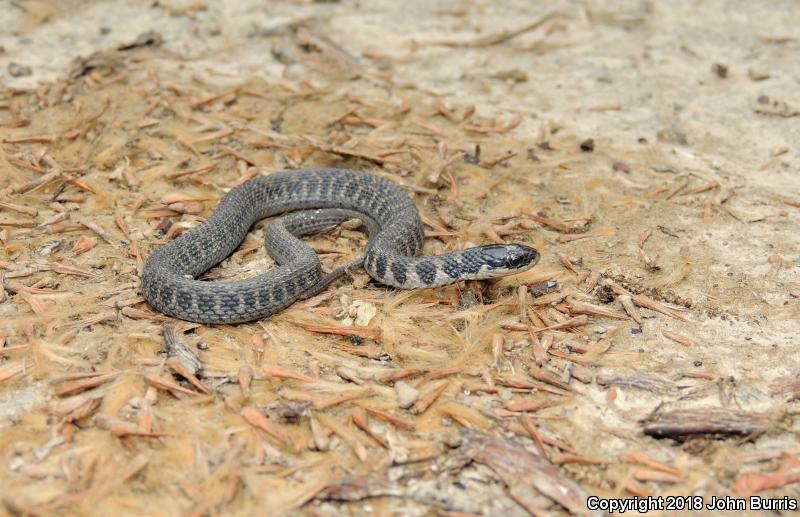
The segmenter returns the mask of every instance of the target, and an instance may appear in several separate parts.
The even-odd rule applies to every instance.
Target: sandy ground
[[[277,511],[363,514],[582,512],[529,479],[542,476],[578,490],[576,497],[688,494],[799,498],[800,448],[798,330],[800,326],[800,36],[800,5],[795,2],[489,2],[251,2],[0,1],[0,203],[0,260],[7,293],[0,300],[0,337],[10,351],[0,350],[0,463],[3,503],[9,512],[208,514]],[[170,389],[142,379],[162,358],[161,322],[143,304],[111,306],[111,316],[102,301],[138,285],[136,246],[147,254],[162,216],[189,227],[212,210],[218,197],[248,174],[316,164],[367,169],[410,186],[431,230],[428,253],[501,239],[535,244],[544,258],[530,275],[489,286],[470,285],[411,295],[344,282],[312,312],[297,306],[261,325],[199,328],[192,334],[214,395],[195,403],[169,397]],[[368,381],[372,394],[350,393],[345,367],[358,376],[386,367],[422,370],[429,380],[416,386],[435,401],[416,413],[400,409],[392,382]],[[366,345],[382,352],[371,358],[348,340],[307,329],[309,325],[345,325],[337,313],[358,301],[377,310]],[[381,419],[371,424],[384,443],[358,430],[358,406],[322,404],[296,395],[298,391],[359,398],[416,423],[411,431]],[[558,466],[545,476],[534,461],[515,473],[475,449],[496,450],[462,429],[479,429]],[[513,402],[538,401],[548,391],[520,385],[520,379],[567,382],[571,395],[541,411],[516,411]],[[41,250],[57,239],[53,261],[93,273],[89,278],[58,270],[21,274],[51,256]],[[78,183],[65,181],[19,190],[55,168],[74,168]],[[70,373],[117,372],[96,386],[66,389]],[[236,259],[233,273],[252,272],[270,262],[261,249]],[[265,430],[272,421],[298,436],[302,455]],[[354,253],[358,246],[345,231],[315,245]],[[79,226],[59,234],[41,225],[62,210]],[[55,396],[95,405],[86,415],[52,408]],[[126,436],[119,426],[130,423],[167,434],[157,439]],[[486,313],[463,300],[475,296],[509,303]],[[526,331],[589,315],[588,322],[531,335]],[[252,394],[239,393],[245,363],[257,371]],[[307,406],[299,421],[278,415],[286,401]],[[262,372],[264,363],[304,373],[301,379]],[[426,457],[449,458],[451,449],[468,457],[456,466]],[[36,288],[79,293],[67,303]],[[264,358],[250,350],[261,338],[270,344]],[[326,454],[315,426],[332,441]],[[79,197],[61,201],[56,188]],[[478,384],[500,388],[479,394]],[[540,290],[552,280],[556,294]],[[256,234],[243,246],[259,247]]]

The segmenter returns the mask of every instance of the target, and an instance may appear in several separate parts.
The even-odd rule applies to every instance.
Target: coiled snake
[[[364,256],[348,267],[363,266],[371,277],[381,283],[403,289],[437,287],[463,280],[492,278],[525,270],[536,264],[540,254],[533,248],[518,244],[499,244],[476,247],[435,256],[418,257],[423,245],[424,232],[416,206],[400,186],[377,176],[344,169],[302,169],[259,176],[233,189],[225,195],[210,218],[197,227],[155,250],[145,262],[142,277],[143,297],[157,310],[176,318],[203,323],[234,323],[259,319],[279,311],[296,301],[317,294],[346,271],[344,266],[324,276],[317,254],[295,236],[311,233],[351,218],[360,218],[368,229],[369,239]],[[251,226],[258,220],[287,212],[294,212],[268,226],[266,234],[267,249],[279,266],[257,276],[235,281],[208,282],[194,279],[223,260],[243,241]]]

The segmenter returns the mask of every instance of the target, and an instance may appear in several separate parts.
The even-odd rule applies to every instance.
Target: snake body
[[[257,177],[234,188],[225,195],[210,218],[197,227],[153,251],[144,264],[142,283],[144,297],[154,308],[175,318],[204,323],[235,323],[263,318],[323,289],[344,272],[343,267],[326,276],[314,251],[295,236],[311,233],[353,217],[359,217],[368,229],[369,241],[364,256],[350,266],[362,266],[377,282],[403,289],[411,289],[442,286],[462,280],[491,278],[525,270],[535,265],[540,255],[535,249],[521,244],[499,244],[476,247],[435,256],[419,257],[424,238],[423,226],[414,202],[399,186],[378,176],[344,169],[302,169],[275,173]],[[251,227],[258,219],[293,212],[270,225],[266,231],[267,248],[279,266],[262,274],[242,280],[215,282],[196,280],[198,276],[223,260],[243,241]]]

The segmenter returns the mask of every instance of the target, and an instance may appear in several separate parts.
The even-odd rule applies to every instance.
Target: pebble
[[[286,66],[283,73],[283,77],[286,79],[299,81],[303,80],[308,79],[309,75],[309,71],[307,67],[301,64],[297,63],[293,63]]]
[[[612,167],[614,171],[621,172],[628,174],[631,170],[630,166],[626,163],[622,162],[615,162]]]
[[[711,71],[720,78],[723,79],[727,78],[729,70],[727,66],[723,64],[719,63],[713,63],[711,69]]]
[[[21,65],[11,61],[8,65],[8,73],[13,77],[20,77],[31,76],[33,72],[30,67]]]
[[[506,346],[508,352],[512,349],[523,349],[530,346],[530,341],[526,339],[522,339],[524,340],[519,341],[511,347],[507,346],[509,342],[510,341],[506,341]]]
[[[414,405],[419,398],[420,394],[418,390],[417,390],[407,383],[402,381],[395,382],[395,389],[398,399],[398,404],[402,409],[407,409]]]
[[[368,302],[357,301],[352,305],[356,306],[356,314],[354,324],[360,326],[367,326],[370,322],[377,314],[377,309],[375,305]]]

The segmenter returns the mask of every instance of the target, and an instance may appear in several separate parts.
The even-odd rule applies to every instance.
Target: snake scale
[[[318,293],[345,272],[344,266],[325,276],[313,248],[296,238],[356,217],[368,228],[369,240],[363,257],[347,267],[363,267],[377,282],[403,289],[438,287],[462,280],[491,278],[525,270],[536,264],[540,254],[533,248],[519,244],[496,244],[476,247],[434,256],[418,256],[422,249],[424,237],[423,227],[416,206],[399,185],[378,176],[345,169],[300,169],[280,172],[254,178],[232,189],[225,195],[212,215],[199,226],[154,250],[145,262],[142,275],[143,295],[150,305],[161,312],[180,319],[203,323],[235,323],[259,319],[278,312],[298,300]],[[272,223],[266,230],[266,249],[280,266],[244,280],[209,282],[195,278],[222,261],[238,247],[256,220],[292,212]]]

